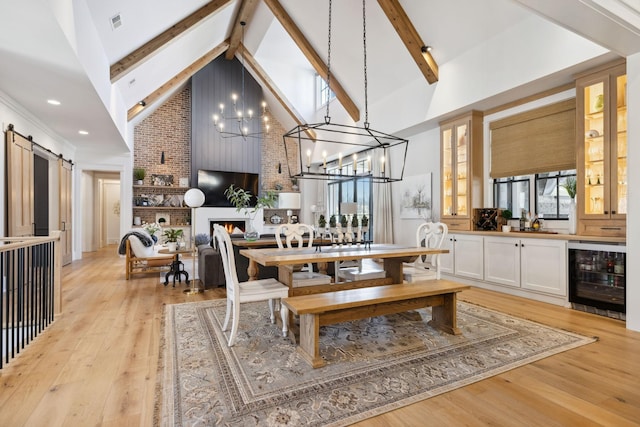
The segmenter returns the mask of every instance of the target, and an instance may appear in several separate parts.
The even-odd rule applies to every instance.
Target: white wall
[[[440,132],[438,127],[409,137],[409,142],[404,177],[409,177],[422,175],[431,173],[432,197],[432,215],[434,220],[439,220],[440,204]],[[424,220],[420,219],[400,219],[400,194],[402,190],[403,182],[392,183],[393,226],[395,243],[415,245],[415,232],[417,228]],[[391,166],[396,169],[402,167],[397,158]]]
[[[627,159],[628,169],[628,203],[627,226],[627,264],[626,322],[627,328],[640,332],[640,265],[636,263],[640,256],[640,203],[640,168],[636,166],[640,164],[640,121],[631,119],[632,117],[637,118],[640,111],[640,54],[636,54],[627,58],[627,75],[628,127],[627,141],[628,145]]]

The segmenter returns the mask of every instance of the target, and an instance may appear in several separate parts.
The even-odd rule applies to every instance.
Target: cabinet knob
[[[526,245],[522,244],[519,246],[523,247]]]
[[[604,214],[608,214],[608,210],[607,212],[605,209]]]
[[[616,214],[616,212],[617,211],[613,210],[612,209],[611,214]]]
[[[518,243],[515,243],[515,247],[518,247]]]

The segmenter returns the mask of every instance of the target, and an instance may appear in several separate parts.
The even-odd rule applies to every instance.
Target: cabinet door
[[[577,152],[578,216],[580,220],[577,234],[611,236],[624,236],[627,208],[627,145],[626,66],[621,64],[579,79],[576,83],[577,109],[576,131],[578,140]]]
[[[611,182],[610,201],[611,217],[617,219],[625,219],[627,212],[627,117],[626,94],[627,79],[625,75],[614,76],[612,93],[613,99],[611,100],[613,117],[611,125],[612,130],[611,147],[610,151],[611,155],[611,161],[610,178]]]
[[[454,239],[454,267],[456,276],[465,277],[474,279],[483,280],[483,275],[484,265],[483,261],[484,257],[483,238],[482,236],[464,235],[456,235]]]
[[[566,241],[562,241],[539,239],[521,239],[521,288],[526,289],[563,296],[567,296],[567,245]]]
[[[485,280],[488,281],[513,287],[520,287],[520,239],[504,237],[485,237],[484,242],[484,248],[485,252],[484,265]]]
[[[453,127],[450,126],[442,129],[441,134],[441,158],[442,172],[441,176],[442,182],[442,192],[441,213],[443,217],[447,217],[455,215],[454,199],[455,187],[455,183],[453,179],[455,175],[454,163],[453,163],[455,148],[453,144]]]
[[[456,237],[455,235],[449,234],[445,240],[443,244],[443,249],[447,249],[450,253],[443,254],[440,256],[441,270],[442,273],[454,275],[454,249],[455,251],[454,241]]]

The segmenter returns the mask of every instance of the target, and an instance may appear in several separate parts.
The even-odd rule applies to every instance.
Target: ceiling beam
[[[226,40],[194,62],[142,100],[145,105],[137,104],[129,109],[127,116],[128,122],[134,118],[145,109],[158,100],[168,92],[185,83],[190,78],[200,70],[227,50],[229,46],[229,40]]]
[[[225,58],[230,61],[235,55],[237,49],[241,42],[242,36],[242,29],[241,22],[249,23],[254,14],[260,0],[241,0],[241,4],[231,30],[229,49],[225,52]]]
[[[393,26],[409,52],[430,85],[438,81],[438,66],[430,53],[422,47],[426,47],[419,34],[408,17],[398,0],[377,0],[380,6]]]
[[[277,87],[264,70],[255,60],[241,43],[238,47],[238,53],[244,57],[245,65],[249,66],[253,72],[255,77],[262,81],[263,85],[270,92],[271,92],[285,110],[298,125],[305,125],[306,123],[299,113],[295,109]],[[312,140],[316,141],[316,135],[314,131],[309,129],[305,131]]]
[[[146,60],[162,47],[212,14],[216,12],[232,1],[230,0],[213,0],[208,3],[190,15],[180,21],[165,31],[134,51],[115,63],[110,68],[110,77],[112,84],[116,81],[132,70]]]
[[[264,0],[265,3],[287,32],[305,56],[317,73],[326,80],[328,80],[328,68],[298,27],[279,2],[278,0]],[[336,78],[332,74],[330,84],[331,90],[335,93],[336,97],[345,109],[352,119],[357,123],[360,119],[360,111],[356,105]]]

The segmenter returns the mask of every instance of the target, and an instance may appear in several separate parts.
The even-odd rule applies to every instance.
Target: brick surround
[[[134,168],[142,167],[146,170],[145,185],[151,185],[151,174],[169,174],[174,176],[174,184],[178,186],[179,178],[191,176],[191,85],[187,84],[184,89],[174,95],[135,127],[134,132]],[[276,184],[281,184],[284,191],[292,191],[292,185],[288,173],[282,136],[286,131],[278,121],[270,117],[271,130],[263,137],[261,159],[261,174],[263,189],[275,189]],[[170,210],[172,225],[186,224],[191,214],[188,210]],[[143,222],[155,222],[155,212],[162,212],[162,207],[157,209],[135,210],[134,216],[140,216]],[[182,192],[169,191],[158,188],[144,191],[149,194],[179,194]],[[293,144],[289,149],[291,154],[297,156],[297,145]],[[165,151],[165,164],[160,164],[161,151]],[[281,163],[281,173],[278,173],[278,163]]]

